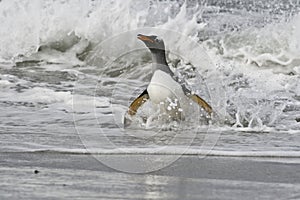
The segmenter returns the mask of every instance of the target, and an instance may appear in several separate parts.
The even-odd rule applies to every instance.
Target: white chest
[[[153,103],[158,104],[162,102],[164,102],[168,99],[174,101],[174,100],[178,101],[181,105],[185,102],[187,98],[184,93],[180,84],[175,81],[170,75],[160,70],[156,70],[154,73],[150,83],[147,89],[150,98]]]

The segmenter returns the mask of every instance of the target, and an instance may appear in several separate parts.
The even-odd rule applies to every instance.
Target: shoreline
[[[1,158],[0,165],[0,175],[3,181],[0,184],[0,199],[39,199],[45,198],[51,199],[55,198],[72,199],[182,199],[249,199],[257,198],[264,199],[286,199],[290,198],[295,199],[300,196],[300,163],[282,163],[270,160],[261,159],[229,157],[222,157],[210,156],[200,159],[196,156],[183,156],[169,166],[154,172],[142,174],[132,174],[117,171],[106,166],[90,155],[83,155],[43,152],[45,153],[0,153]]]

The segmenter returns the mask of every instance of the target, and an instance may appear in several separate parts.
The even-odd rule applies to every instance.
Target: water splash
[[[197,69],[201,74],[203,81],[212,81],[212,87],[217,87],[213,82],[222,82],[227,98],[213,99],[217,102],[225,102],[227,112],[234,120],[233,124],[237,127],[263,128],[266,126],[281,129],[299,129],[299,104],[300,94],[299,87],[300,59],[299,48],[300,44],[299,37],[300,32],[299,15],[295,14],[294,9],[288,8],[283,9],[279,4],[273,9],[273,3],[265,4],[272,6],[266,9],[263,2],[259,1],[256,6],[260,5],[260,11],[256,13],[253,4],[242,5],[246,10],[235,8],[229,5],[224,9],[224,2],[219,4],[215,2],[194,4],[190,2],[172,1],[137,1],[131,0],[121,1],[86,1],[82,0],[52,1],[29,1],[5,0],[0,2],[0,12],[2,29],[0,31],[0,55],[1,61],[19,62],[26,67],[25,61],[41,61],[50,64],[59,63],[85,66],[86,57],[91,54],[99,42],[103,41],[113,35],[133,29],[149,26],[175,30],[196,41],[207,50],[211,60],[215,62],[214,68],[204,63],[188,64],[194,60],[185,61],[176,66],[176,56],[168,54],[169,63],[182,70],[183,77],[193,79],[192,69]],[[144,81],[148,79],[141,69],[136,69],[136,65],[143,63],[145,65],[149,60],[144,52],[144,58],[135,63],[130,60],[118,63],[104,74],[106,78],[121,77],[123,69],[128,69],[130,77]],[[184,52],[190,52],[192,58],[199,58],[199,55],[193,55],[193,47],[185,45],[184,37],[174,38],[165,38],[167,44],[174,49]],[[101,74],[103,69],[92,68],[89,72],[85,71],[75,72],[90,75]],[[119,44],[124,45],[135,40],[135,36],[131,39]],[[9,83],[2,80],[3,87],[8,87]],[[113,47],[109,50],[118,51],[118,47]],[[195,90],[206,90],[195,86]],[[35,62],[29,62],[28,65],[34,65]],[[109,90],[102,93],[109,94]]]

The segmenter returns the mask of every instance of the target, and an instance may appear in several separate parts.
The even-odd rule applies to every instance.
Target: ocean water
[[[83,155],[92,154],[105,164],[120,171],[133,172],[148,172],[163,168],[178,159],[181,155],[251,157],[266,157],[275,158],[284,163],[299,163],[300,147],[300,0],[282,1],[238,1],[234,0],[210,1],[104,1],[68,0],[63,1],[15,0],[1,0],[0,5],[0,118],[0,152],[5,153],[51,152]],[[174,71],[188,83],[189,87],[209,102],[217,113],[210,123],[206,123],[205,114],[193,104],[186,120],[182,122],[165,122],[157,119],[155,108],[149,102],[142,107],[132,127],[124,129],[122,119],[131,101],[145,89],[151,77],[151,58],[149,52],[135,36],[139,33],[155,33],[165,40],[167,51],[167,60]],[[132,160],[138,167],[124,167],[107,158],[98,158],[104,155],[138,155]],[[165,155],[171,158],[161,163],[155,155]],[[145,154],[150,158],[145,165]]]

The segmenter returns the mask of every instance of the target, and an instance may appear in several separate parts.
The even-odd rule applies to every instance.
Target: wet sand
[[[299,162],[288,163],[279,161],[278,159],[225,157],[216,157],[212,156],[200,159],[196,156],[184,156],[171,165],[158,171],[145,174],[132,174],[119,172],[104,165],[90,155],[84,155],[46,152],[38,152],[34,153],[1,153],[0,166],[0,176],[2,181],[0,184],[0,199],[300,199],[300,166]]]

